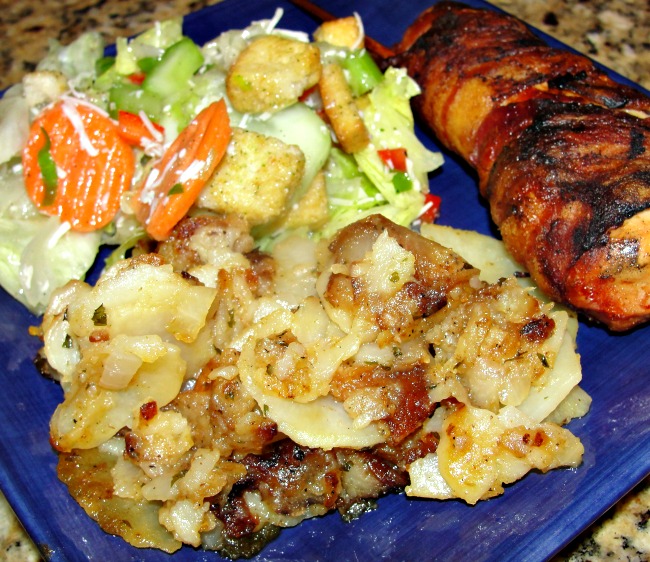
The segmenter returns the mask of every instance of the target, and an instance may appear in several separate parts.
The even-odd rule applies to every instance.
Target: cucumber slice
[[[122,110],[137,114],[141,109],[151,119],[156,122],[161,118],[163,111],[163,101],[157,94],[144,90],[135,84],[123,83],[118,83],[109,90],[109,106],[111,115],[115,116],[119,110]]]
[[[305,171],[301,185],[294,195],[294,201],[298,201],[305,193],[313,181],[316,175],[323,167],[329,155],[331,147],[331,138],[328,128],[319,116],[305,104],[298,103],[274,114],[266,120],[252,118],[246,121],[245,128],[255,132],[277,138],[286,143],[299,146],[305,156]]]
[[[188,82],[194,74],[204,64],[204,58],[200,49],[190,38],[185,37],[166,49],[160,60],[146,77],[142,85],[144,90],[154,93],[163,98],[171,96],[188,87]]]

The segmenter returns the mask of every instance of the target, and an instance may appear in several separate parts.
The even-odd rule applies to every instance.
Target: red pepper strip
[[[139,73],[134,73],[128,76],[128,80],[132,83],[139,86],[143,83],[147,75],[143,72],[137,72]]]
[[[378,154],[384,163],[392,170],[403,172],[407,172],[407,153],[405,148],[394,148],[390,149],[382,149],[378,150]]]
[[[439,196],[429,193],[425,197],[425,202],[423,206],[427,208],[419,217],[422,222],[431,223],[435,222],[435,220],[439,215],[441,200]]]
[[[143,139],[154,142],[160,139],[155,139],[151,130],[139,115],[121,110],[118,113],[118,129],[120,135],[129,145],[144,148],[143,144]],[[152,122],[154,129],[163,135],[164,128]]]
[[[299,98],[300,103],[301,102],[305,102],[311,95],[317,91],[319,85],[315,85],[303,91],[303,92]]]

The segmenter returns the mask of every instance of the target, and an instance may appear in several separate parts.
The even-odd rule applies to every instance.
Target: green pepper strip
[[[413,187],[413,182],[406,173],[402,172],[396,172],[393,174],[392,181],[393,185],[397,193],[400,193],[411,190]]]
[[[45,138],[45,143],[38,153],[37,159],[45,189],[42,205],[47,206],[52,205],[56,197],[58,182],[58,176],[56,166],[50,151],[51,147],[50,139],[48,134],[42,126],[41,131]]]
[[[372,89],[383,80],[383,74],[369,53],[364,49],[350,53],[342,62],[344,67],[349,73],[349,83],[355,97],[361,96]]]

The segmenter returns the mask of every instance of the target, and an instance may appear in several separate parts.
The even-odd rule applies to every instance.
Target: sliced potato
[[[302,181],[305,164],[305,158],[301,150],[295,145],[289,145],[276,138],[241,129],[234,129],[229,148],[223,160],[198,198],[198,206],[219,212],[240,214],[253,226],[267,223],[280,217],[285,211],[293,193]]]
[[[119,262],[105,272],[95,286],[87,290],[79,288],[79,282],[74,282],[73,290],[63,290],[61,301],[46,312],[49,326],[59,325],[58,336],[66,329],[71,348],[77,350],[76,355],[63,362],[66,372],[62,382],[65,398],[52,416],[50,427],[51,442],[57,450],[88,449],[104,443],[125,426],[131,427],[143,404],[154,401],[158,407],[165,406],[178,394],[187,371],[187,363],[200,352],[191,343],[200,341],[200,335],[216,295],[216,290],[194,284],[172,271],[172,266],[143,256]],[[67,302],[63,312],[59,306]],[[191,356],[187,362],[183,355]]]
[[[319,86],[325,112],[344,151],[348,153],[354,153],[360,151],[368,145],[370,140],[369,133],[360,115],[351,90],[347,82],[342,68],[338,65],[331,63],[323,67]]]
[[[543,375],[535,379],[525,400],[518,406],[520,410],[538,422],[551,415],[554,411],[581,381],[582,375],[580,358],[576,350],[577,319],[574,314],[555,304],[553,311],[549,313],[556,325],[556,335],[548,341],[543,350],[552,367],[545,370]],[[496,283],[499,279],[508,277],[523,269],[510,255],[501,241],[477,232],[463,230],[435,224],[422,224],[421,229],[422,235],[452,249],[480,270],[480,278],[491,283]],[[530,287],[536,297],[546,303],[547,299],[532,282],[529,277],[519,277],[518,282],[525,287]],[[574,408],[575,415],[585,415],[587,408]]]
[[[441,439],[437,451],[413,462],[409,468],[411,483],[405,490],[407,495],[440,499],[460,498],[472,505],[481,499],[488,499],[504,492],[503,486],[518,480],[533,469],[544,472],[561,466],[576,467],[581,463],[584,448],[578,439],[567,430],[554,424],[534,422],[515,407],[504,407],[498,415],[486,410],[466,405],[451,413],[445,420],[440,435]]]
[[[158,548],[170,554],[178,550],[182,545],[159,521],[160,504],[156,503],[121,497],[115,493],[115,486],[111,471],[112,467],[122,459],[122,451],[117,452],[108,447],[101,447],[86,450],[78,449],[71,453],[59,456],[57,473],[61,481],[66,484],[71,495],[78,502],[88,515],[97,521],[103,529],[110,533],[123,537],[127,542],[139,548]]]
[[[314,40],[321,42],[325,42],[335,46],[346,47],[352,49],[363,47],[363,30],[357,17],[353,16],[347,17],[325,22],[314,32]]]
[[[316,45],[273,35],[258,37],[241,53],[231,68],[226,80],[226,87],[229,98],[234,108],[243,113],[275,112],[296,102],[303,92],[318,83],[321,71],[320,52]]]

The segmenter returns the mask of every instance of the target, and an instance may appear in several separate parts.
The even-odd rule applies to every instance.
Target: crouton
[[[333,63],[323,66],[319,87],[323,103],[323,107],[339,142],[345,152],[350,153],[358,152],[367,146],[370,140],[369,133],[360,115],[351,90],[347,82],[343,69],[338,65]]]
[[[321,71],[320,52],[316,45],[272,35],[267,35],[253,40],[247,48],[243,50],[230,69],[226,81],[227,94],[234,108],[243,113],[275,112],[298,101],[303,92],[318,83]]]
[[[200,207],[224,213],[235,213],[243,216],[251,226],[260,225],[276,219],[285,212],[295,190],[300,185],[304,172],[305,158],[301,150],[297,146],[284,143],[278,139],[238,128],[234,128],[227,153],[199,197],[196,205]]]

